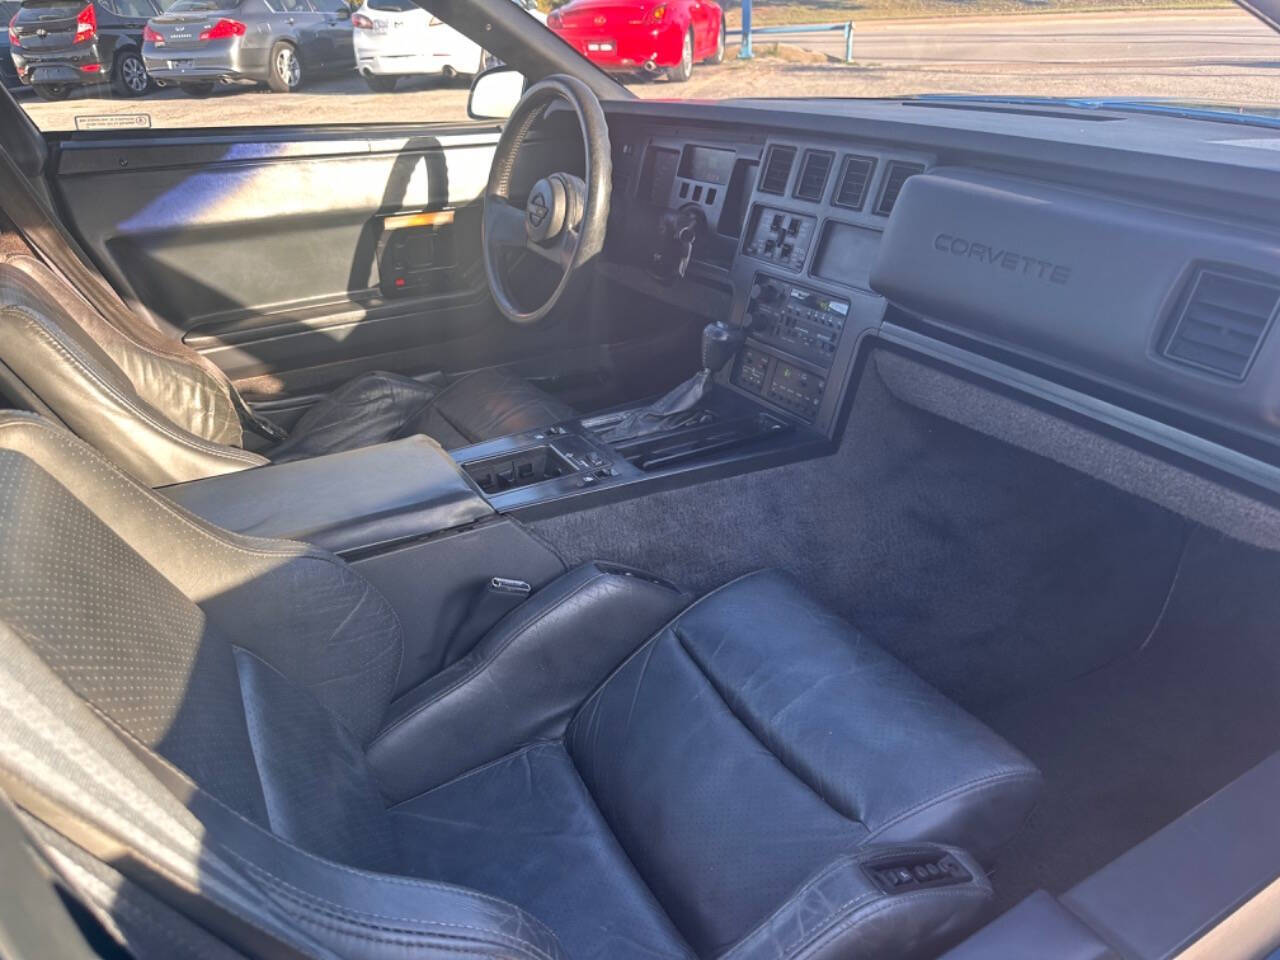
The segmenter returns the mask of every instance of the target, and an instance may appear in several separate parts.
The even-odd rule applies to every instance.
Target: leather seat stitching
[[[149,505],[198,535],[237,553],[257,558],[323,562],[335,570],[344,584],[362,586],[366,592],[379,600],[393,622],[395,639],[401,644],[403,658],[404,628],[397,611],[374,586],[336,557],[296,541],[273,539],[240,537],[241,542],[252,540],[265,545],[261,547],[250,547],[230,538],[229,534],[218,535],[219,528],[197,524],[193,518],[163,497],[147,490],[103,459],[92,457],[86,448],[76,444],[70,435],[33,414],[13,411],[8,413],[0,423],[0,432],[11,432],[34,428],[45,433],[58,445],[106,479],[123,495],[139,503]]]
[[[409,713],[395,721],[376,736],[370,745],[370,749],[379,742],[432,706],[472,681],[513,644],[548,617],[598,581],[611,575],[603,571],[594,575],[567,594],[554,605],[546,609],[515,631],[498,647],[469,670],[456,681],[434,695],[428,700],[418,705]]]
[[[184,436],[177,434],[173,425],[160,422],[146,410],[124,395],[114,386],[107,382],[82,358],[73,353],[69,345],[62,342],[46,329],[38,315],[27,307],[17,304],[10,304],[0,309],[3,313],[16,313],[23,316],[34,333],[43,339],[73,367],[131,413],[163,435],[177,443],[213,456],[219,456],[236,462],[254,466],[264,465],[270,461],[253,453],[225,445],[215,445],[192,434]]]
[[[842,920],[838,917],[832,917],[825,928],[815,931],[801,949],[809,949],[822,937],[827,937],[869,920],[883,913],[895,911],[905,905],[928,899],[986,899],[989,891],[984,887],[952,887],[943,889],[919,891],[888,897],[883,903],[874,905],[859,917],[856,908]],[[786,949],[794,949],[804,939],[803,935]]]
[[[598,698],[611,681],[628,667],[630,663],[647,650],[660,638],[669,631],[683,618],[724,591],[737,584],[753,577],[767,575],[775,571],[770,568],[751,571],[736,577],[699,598],[682,610],[678,612],[616,667],[584,700],[575,711],[566,728],[572,730],[578,718],[589,705]]]
[[[226,445],[214,444],[188,432],[184,434],[176,433],[174,425],[158,419],[148,411],[101,377],[88,362],[71,351],[79,349],[74,344],[65,343],[57,338],[44,326],[36,313],[21,305],[12,304],[2,308],[4,312],[24,315],[35,334],[41,337],[71,365],[76,368],[116,401],[164,435],[178,443],[211,455],[218,456],[255,466],[264,465],[269,461],[251,452]]]
[[[966,782],[918,803],[896,815],[870,832],[866,840],[870,842],[894,826],[934,806],[990,787],[1020,780],[1039,783],[1042,778],[1038,772],[1013,769],[1012,768]]]
[[[272,833],[195,784],[187,774],[141,741],[131,732],[121,727],[86,700],[73,693],[79,702],[84,703],[116,733],[132,742],[136,749],[143,752],[177,779],[190,786],[194,794],[220,808],[226,814],[304,859],[322,868],[335,871],[375,883],[438,891],[488,904],[501,909],[518,911],[521,916],[541,925],[539,921],[510,902],[463,887],[413,878],[356,869],[311,853]],[[301,890],[217,839],[215,835],[207,832],[203,840],[213,853],[225,854],[274,884],[296,890],[298,894],[338,910],[348,910],[361,915],[394,922],[418,922],[457,926],[448,922],[399,917],[355,909],[329,900],[317,894]],[[137,827],[146,825],[127,816],[133,811],[117,811]],[[554,933],[542,925],[548,934],[554,939]],[[172,791],[166,787],[166,793],[172,796]]]
[[[733,950],[759,932],[767,927],[805,895],[816,885],[838,870],[845,867],[856,867],[858,862],[854,855],[843,855],[830,863],[793,892],[775,909],[740,938],[733,945],[722,952],[722,956],[731,955]],[[833,909],[830,913],[835,913],[853,903],[874,895],[874,891],[862,893]]]
[[[518,948],[525,948],[536,956],[550,960],[551,956],[532,943],[516,936],[480,926],[423,918],[407,918],[387,916],[361,911],[333,903],[287,883],[249,862],[247,867],[274,888],[278,895],[294,902],[300,907],[334,920],[388,933],[400,933],[412,938],[429,935],[461,940],[465,935],[417,930],[411,926],[399,927],[370,922],[364,916],[393,922],[476,932]],[[503,904],[519,910],[514,904]]]
[[[16,255],[4,259],[5,263],[13,265],[23,279],[25,287],[30,291],[33,287],[45,301],[50,303],[56,310],[61,310],[61,304],[41,286],[35,275],[18,265],[20,261],[27,261],[52,275],[54,283],[71,290],[90,313],[96,315],[100,321],[114,333],[141,351],[155,354],[185,364],[195,374],[208,381],[207,385],[220,392],[230,406],[235,407],[229,391],[229,383],[221,378],[222,372],[209,360],[193,350],[176,348],[161,340],[145,342],[124,326],[113,322],[100,310],[80,294],[76,288],[59,273],[53,271],[34,257],[27,255]]]
[[[538,739],[525,744],[510,752],[464,771],[446,781],[403,800],[399,801],[388,807],[388,811],[403,816],[421,818],[419,814],[401,808],[435,792],[449,787],[498,765],[535,750],[564,744],[562,739]]]
[[[688,661],[717,696],[727,711],[752,738],[756,742],[789,774],[812,793],[825,805],[842,818],[867,829],[864,822],[835,807],[820,788],[816,786],[794,769],[765,742],[746,719],[736,711],[719,685],[690,651],[685,636],[677,625],[672,631],[682,652]],[[861,842],[869,840],[872,836],[868,834]]]

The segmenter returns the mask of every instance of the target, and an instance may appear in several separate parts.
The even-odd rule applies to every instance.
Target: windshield
[[[752,98],[987,99],[984,109],[1020,109],[988,102],[1049,98],[1078,117],[1080,107],[1162,111],[1183,116],[1227,117],[1238,122],[1280,124],[1280,33],[1265,21],[1268,9],[1280,20],[1280,0],[1246,0],[1255,13],[1227,0],[760,0],[511,0],[530,18],[521,39],[548,30],[632,95],[643,98],[722,100]],[[149,77],[145,90],[124,90],[116,61],[69,68],[53,52],[70,42],[64,35],[24,38],[12,53],[22,81],[15,95],[45,130],[224,127],[465,121],[469,87],[475,76],[500,60],[485,45],[436,16],[403,16],[419,9],[414,0],[273,0],[158,0],[155,14],[237,11],[222,24],[193,30],[159,15],[140,54]],[[83,0],[28,0],[27,7],[57,6],[75,16]],[[104,43],[77,48],[98,56],[114,48]],[[299,12],[326,18],[322,31]],[[128,0],[144,11],[153,0]],[[507,48],[507,58],[519,66],[516,49]],[[254,97],[259,90],[288,96]]]
[[[845,3],[808,0],[747,4],[724,2],[726,29],[724,62],[716,68],[714,47],[694,33],[690,69],[669,67],[670,58],[639,65],[648,84],[632,86],[638,94],[681,98],[784,97],[891,98],[937,96],[1139,101],[1186,105],[1266,117],[1280,107],[1280,33],[1235,3],[1224,0],[869,0]],[[573,0],[552,16],[551,26],[576,45],[584,55],[613,71],[626,67],[625,31],[608,13],[613,0]],[[749,18],[749,42],[742,31]]]

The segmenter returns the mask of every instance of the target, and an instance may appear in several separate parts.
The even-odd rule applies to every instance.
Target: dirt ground
[[[644,98],[815,97],[890,97],[924,93],[991,93],[1039,96],[1164,98],[1277,107],[1280,103],[1280,37],[1239,10],[1191,12],[1166,11],[1154,16],[1092,14],[1067,17],[972,18],[966,21],[874,23],[857,32],[854,63],[840,63],[838,36],[788,37],[781,45],[757,36],[755,60],[736,60],[736,47],[722,66],[697,65],[690,83],[628,81],[629,90]],[[394,94],[372,94],[360,78],[351,76],[314,83],[297,94],[281,95],[250,88],[226,88],[207,99],[194,99],[170,88],[137,100],[112,100],[98,91],[60,103],[44,103],[25,93],[21,101],[45,130],[71,130],[88,118],[141,118],[137,122],[165,128],[283,124],[423,123],[465,119],[467,81],[405,80]]]
[[[774,3],[766,2],[753,6],[753,25],[758,26],[781,24],[816,23],[850,20],[861,22],[885,19],[934,18],[964,18],[995,15],[1038,15],[1056,13],[1077,14],[1106,11],[1119,11],[1149,13],[1166,9],[1230,9],[1234,4],[1229,0],[853,0],[798,0],[798,2]],[[741,26],[741,0],[725,3],[727,24],[733,29]]]

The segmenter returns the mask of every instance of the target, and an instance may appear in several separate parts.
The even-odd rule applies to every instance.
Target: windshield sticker
[[[130,114],[126,115],[103,115],[75,116],[75,127],[77,131],[90,131],[136,129],[149,129],[151,125],[151,118],[149,114]]]

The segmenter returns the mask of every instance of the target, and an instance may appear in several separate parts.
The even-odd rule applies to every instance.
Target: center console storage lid
[[[300,461],[266,466],[167,487],[160,491],[179,505],[222,528],[256,536],[303,540],[334,552],[348,552],[462,526],[493,515],[493,509],[448,453],[431,438],[419,435],[400,440]]]

